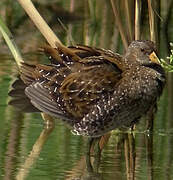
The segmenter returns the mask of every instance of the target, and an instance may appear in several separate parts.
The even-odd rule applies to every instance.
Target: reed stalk
[[[4,38],[12,54],[19,68],[20,68],[22,62],[24,62],[21,54],[20,51],[15,42],[12,34],[8,28],[3,21],[1,17],[0,18],[0,31],[2,34],[2,35]]]
[[[62,45],[61,41],[59,39],[52,30],[47,24],[38,12],[31,1],[32,0],[18,0],[18,1],[28,15],[39,30],[45,38],[49,44],[53,47],[56,47],[56,44],[57,42]]]
[[[115,4],[114,0],[110,0],[111,2],[112,7],[116,23],[120,33],[123,44],[125,48],[125,51],[128,47],[128,43],[125,31],[123,27],[122,23],[118,10],[116,3]]]
[[[140,40],[141,36],[141,32],[140,34],[141,30],[141,0],[136,0],[135,3],[135,40]]]
[[[132,2],[128,0],[125,0],[124,4],[125,2],[125,10],[127,22],[127,24],[128,36],[127,34],[129,42],[133,41],[134,40],[133,25],[133,13],[132,4],[131,6]]]
[[[148,0],[148,5],[149,19],[150,31],[150,35],[151,41],[155,42],[156,44],[157,40],[156,35],[157,35],[156,26],[155,18],[154,9],[154,0]]]

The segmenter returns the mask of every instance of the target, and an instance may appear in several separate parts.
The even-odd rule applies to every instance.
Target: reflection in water
[[[50,134],[53,130],[54,128],[54,124],[49,125],[51,126],[46,126],[42,131],[39,137],[33,146],[33,147],[30,153],[26,159],[24,163],[20,168],[18,173],[17,174],[16,179],[19,180],[24,180],[27,175],[29,172],[29,170],[33,165],[36,160],[39,156],[43,146],[45,143]]]
[[[12,111],[15,114],[19,116],[10,116],[13,120],[10,121],[11,129],[9,136],[7,139],[7,149],[4,164],[4,179],[14,179],[15,176],[18,180],[39,178],[46,175],[47,179],[65,179],[69,180],[76,179],[103,179],[107,180],[114,179],[122,180],[126,179],[129,180],[140,179],[144,177],[151,180],[157,175],[157,167],[162,168],[165,163],[158,165],[159,161],[155,159],[155,163],[153,163],[153,155],[159,158],[160,154],[155,151],[153,153],[153,135],[158,137],[158,134],[153,134],[133,132],[113,132],[108,141],[105,142],[104,147],[101,151],[92,150],[91,152],[90,161],[86,161],[87,155],[84,155],[86,148],[84,148],[83,140],[77,136],[73,136],[70,131],[62,124],[56,124],[55,129],[52,127],[48,128],[44,128],[40,134],[32,136],[28,135],[34,133],[33,128],[27,129],[28,133],[26,133],[25,127],[22,131],[21,126],[24,122],[23,119],[23,115],[18,112]],[[172,175],[171,171],[172,163],[171,145],[172,136],[170,136],[168,153],[167,154],[167,165],[165,171],[165,177],[171,180]],[[29,118],[25,125],[30,126],[28,123],[34,123],[34,121]],[[26,136],[22,143],[18,141],[21,137]],[[28,141],[31,141],[32,146],[27,148]],[[166,136],[160,136],[163,140],[167,137]],[[33,142],[36,136],[38,136],[37,140]],[[155,144],[155,149],[157,149],[158,144]],[[36,127],[37,131],[38,127]]]
[[[23,115],[20,113],[16,114],[15,112],[13,117],[12,115],[11,128],[11,130],[8,136],[7,144],[8,142],[7,148],[5,153],[4,170],[4,180],[8,180],[13,179],[13,173],[17,158],[16,157],[17,155],[16,148],[18,145],[19,134],[21,127],[21,122],[23,118]],[[7,109],[8,113],[10,113],[11,114],[9,109]]]
[[[136,173],[141,165],[140,163],[135,160],[140,158],[137,156],[141,154],[137,153],[136,155],[136,148],[134,134],[130,133],[125,133],[121,133],[116,135],[121,136],[120,142],[117,142],[118,146],[123,147],[125,148],[123,150],[123,148],[118,151],[116,151],[112,152],[111,156],[115,156],[116,157],[111,160],[107,161],[102,160],[102,158],[100,155],[101,152],[97,152],[97,154],[91,155],[91,161],[86,161],[86,167],[84,167],[84,158],[81,159],[79,164],[80,165],[75,167],[68,176],[70,176],[71,177],[65,179],[79,179],[91,179],[89,180],[96,179],[100,179],[98,180],[105,179],[115,179],[119,180],[124,179],[131,180],[138,179],[138,175]],[[147,161],[146,168],[147,166],[147,174],[145,174],[145,178],[152,180],[153,178],[153,165],[152,138],[152,133],[151,135],[146,134],[144,137],[146,141]],[[120,172],[123,170],[120,168],[122,164],[122,158],[120,154],[121,154],[123,153],[124,158],[125,162],[123,162],[124,166],[126,169],[126,174]],[[106,176],[104,175],[106,170],[105,168],[103,171],[103,166],[108,166],[106,165],[110,163],[114,163],[114,165],[112,164],[108,171],[109,172]],[[81,172],[85,172],[86,173],[80,174],[79,172],[79,168]],[[110,156],[109,151],[105,152],[109,154]],[[82,164],[83,164],[83,166],[79,166]],[[86,158],[88,158],[87,156],[86,154]],[[140,168],[144,168],[146,167],[142,167]],[[115,146],[112,147],[115,148]],[[111,168],[114,167],[114,169]],[[82,169],[80,168],[83,167]]]
[[[125,134],[124,143],[125,154],[126,168],[127,179],[130,180],[134,180],[135,174],[135,156],[136,158],[135,149],[135,144],[133,134],[129,133],[130,134]]]
[[[148,176],[148,180],[153,180],[153,135],[154,134],[150,133],[146,135],[145,138],[146,144],[147,156],[147,160],[148,174],[147,172]]]
[[[70,169],[66,167],[57,166],[57,168],[61,168],[65,170],[64,175],[60,175],[58,179],[65,179],[69,180],[76,179],[86,179],[90,180],[113,179],[116,177],[120,180],[122,179],[133,180],[136,178],[136,173],[141,165],[141,162],[136,162],[136,158],[138,160],[141,152],[136,154],[136,141],[134,136],[140,136],[134,133],[128,132],[117,132],[111,136],[107,145],[106,146],[103,142],[98,145],[102,144],[105,148],[99,151],[100,147],[96,152],[97,146],[95,150],[91,150],[91,156],[88,158],[92,161],[86,161],[87,153],[84,157],[84,152],[82,152],[78,159],[74,161],[71,165]],[[31,180],[31,176],[39,177],[39,174],[33,172],[33,168],[39,161],[41,154],[40,154],[43,150],[48,137],[54,128],[54,126],[50,126],[49,128],[44,128],[37,139],[34,144],[30,149],[33,150],[27,152],[28,156],[25,157],[24,161],[21,165],[17,165],[22,157],[17,157],[16,150],[19,145],[17,139],[19,138],[16,134],[19,130],[21,125],[21,121],[23,118],[22,114],[19,115],[18,112],[13,112],[14,114],[18,114],[18,116],[13,116],[16,122],[12,122],[12,130],[9,136],[8,144],[7,148],[9,149],[6,153],[5,169],[4,178],[5,180],[13,179],[14,174],[13,171],[17,170],[16,179],[21,180],[27,179],[28,174]],[[145,134],[140,137],[144,136],[146,143],[146,148],[142,149],[142,152],[147,150],[147,162],[146,166],[148,169],[147,178],[152,179],[153,170],[152,165],[153,165],[152,158],[153,160],[152,145],[152,135]],[[58,147],[55,151],[54,156],[56,156],[58,149],[62,149],[62,142],[59,141],[57,146]],[[69,155],[71,158],[76,155],[76,151],[72,151]],[[66,154],[60,154],[55,160],[56,164],[61,158],[59,157]],[[72,144],[68,143],[67,146],[77,146],[77,144]],[[79,152],[79,150],[83,144],[82,144],[77,148]],[[49,166],[53,167],[51,162],[49,162]],[[51,148],[55,148],[54,142]],[[77,137],[78,136],[73,136],[73,139]],[[50,156],[47,152],[46,156]],[[60,153],[64,153],[63,151]],[[47,166],[47,164],[44,165]],[[123,173],[126,172],[126,174]]]
[[[162,136],[157,132],[153,134],[143,133],[137,131],[129,132],[114,131],[112,134],[105,137],[99,143],[99,147],[101,147],[101,151],[98,149],[92,149],[90,159],[86,164],[87,155],[85,155],[86,147],[84,147],[84,139],[81,137],[72,135],[69,129],[61,123],[57,123],[53,132],[52,133],[53,127],[43,129],[39,124],[43,122],[39,115],[23,115],[9,106],[4,106],[5,111],[4,122],[2,120],[2,128],[4,123],[7,131],[0,131],[1,135],[0,137],[5,137],[6,142],[3,146],[0,140],[1,146],[1,157],[6,157],[2,165],[4,168],[3,179],[7,180],[16,179],[14,178],[30,180],[46,177],[48,179],[65,179],[69,180],[76,179],[102,179],[109,180],[113,179],[124,180],[129,180],[145,178],[152,180],[158,178],[158,174],[162,173],[160,180],[161,179],[165,178],[172,179],[172,174],[172,146],[170,145],[172,141],[172,137],[171,133],[167,135],[162,131]],[[166,154],[165,161],[161,162],[160,159],[161,154]],[[170,143],[164,144],[166,151],[161,150],[166,139]],[[36,137],[40,137],[35,142]],[[158,172],[158,168],[163,170]],[[145,126],[141,124],[140,128]],[[153,138],[155,138],[155,143],[153,142]],[[9,132],[7,137],[4,136]],[[165,168],[165,163],[168,165]],[[40,123],[37,125],[34,123]],[[40,134],[38,133],[42,130]]]

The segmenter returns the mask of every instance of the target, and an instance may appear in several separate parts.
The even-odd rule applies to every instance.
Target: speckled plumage
[[[24,63],[21,70],[21,78],[27,86],[25,89],[25,93],[30,99],[32,104],[41,111],[60,118],[68,123],[76,134],[94,137],[102,135],[107,132],[116,128],[124,127],[129,127],[148,111],[156,103],[157,99],[161,94],[165,83],[165,78],[164,71],[160,65],[150,60],[149,56],[155,49],[154,44],[150,41],[133,41],[124,56],[106,50],[83,46],[69,47],[59,46],[55,49],[45,46],[44,51],[48,56],[51,62],[51,65],[31,65]]]

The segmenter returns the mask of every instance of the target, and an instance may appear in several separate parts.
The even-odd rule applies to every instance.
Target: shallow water
[[[155,123],[154,131],[151,133],[145,130],[145,118],[140,122],[135,131],[131,132],[113,131],[111,136],[108,142],[105,146],[101,154],[101,158],[99,160],[99,153],[95,153],[92,157],[93,170],[85,161],[86,155],[86,138],[73,135],[70,130],[60,121],[56,119],[55,128],[53,129],[46,129],[39,113],[35,114],[23,114],[11,106],[6,104],[10,97],[6,96],[15,73],[11,71],[16,68],[11,57],[9,60],[0,63],[0,69],[2,73],[0,80],[1,83],[0,88],[1,107],[0,146],[0,179],[15,179],[38,180],[38,179],[47,180],[55,179],[59,180],[69,179],[67,180],[88,179],[99,179],[109,180],[114,179],[121,180],[134,178],[138,180],[145,179],[154,179],[161,180],[166,179],[171,180],[173,177],[172,167],[173,169],[173,155],[172,151],[173,147],[173,126],[170,125],[168,120],[167,105],[167,94],[166,89],[162,97],[157,115],[154,121]]]

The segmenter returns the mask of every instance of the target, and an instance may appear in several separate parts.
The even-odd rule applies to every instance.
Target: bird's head
[[[156,48],[155,44],[151,41],[147,40],[135,40],[137,41],[133,41],[129,46],[125,55],[125,57],[130,56],[133,61],[136,60],[136,62],[142,65],[145,65],[153,63],[159,64],[159,60],[156,54]]]

